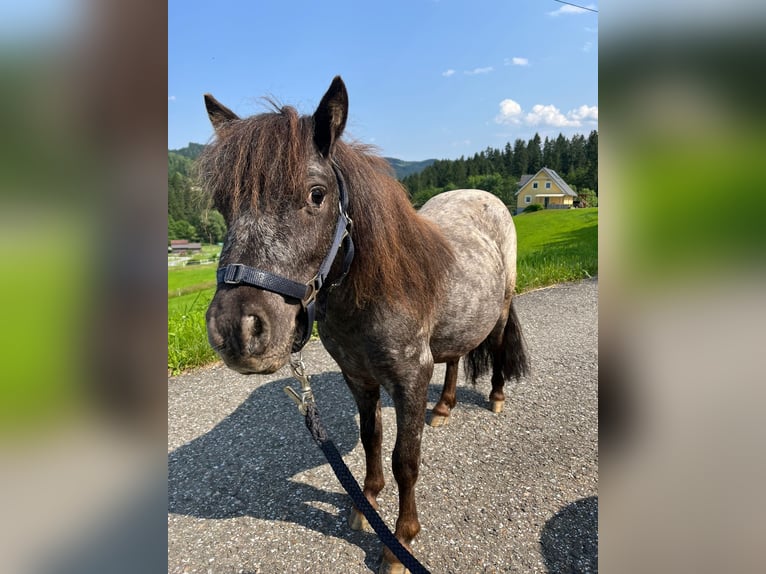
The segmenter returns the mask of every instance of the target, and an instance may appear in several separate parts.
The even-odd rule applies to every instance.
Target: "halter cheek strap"
[[[353,222],[348,213],[348,196],[343,176],[333,161],[332,166],[337,182],[339,193],[339,215],[332,244],[317,273],[308,283],[300,283],[278,275],[241,264],[230,264],[218,269],[216,274],[218,286],[223,284],[231,286],[247,285],[301,301],[303,311],[305,330],[302,339],[293,343],[292,352],[297,352],[303,348],[310,338],[316,314],[316,299],[319,292],[323,287],[340,247],[343,246],[345,252],[341,274],[331,287],[337,286],[347,275],[354,257],[354,246],[351,236]]]

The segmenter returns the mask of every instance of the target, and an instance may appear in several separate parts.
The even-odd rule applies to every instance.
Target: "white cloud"
[[[585,43],[582,49],[582,51],[587,53],[591,51],[594,43],[589,41]]]
[[[569,112],[568,115],[572,118],[577,121],[598,121],[598,106],[591,106],[583,105],[578,108]]]
[[[496,116],[495,121],[501,124],[518,124],[521,120],[522,109],[519,103],[511,99],[506,99],[500,102],[500,113]]]
[[[486,74],[491,72],[495,69],[491,66],[486,67],[475,68],[472,70],[467,70],[463,72],[467,75],[471,75]]]
[[[544,126],[560,128],[569,127],[582,127],[584,123],[598,123],[598,107],[583,105],[565,114],[552,104],[545,105],[539,104],[534,105],[531,111],[525,114],[520,104],[512,99],[505,99],[499,103],[500,112],[495,118],[495,122],[499,124],[519,124],[523,123],[530,126]]]
[[[550,16],[568,15],[577,14],[582,14],[589,13],[589,10],[571,5],[565,4],[556,10],[551,12],[546,13]],[[594,4],[590,4],[585,7],[595,11],[597,8]]]
[[[530,125],[546,125],[556,127],[573,127],[579,125],[576,121],[568,119],[559,109],[552,105],[544,105],[538,104],[533,107],[531,112],[526,115],[525,122]]]
[[[510,62],[512,65],[519,66],[528,66],[529,62],[527,58],[519,57],[513,57]]]
[[[442,71],[442,76],[447,77],[449,77],[455,74],[455,70],[453,69],[449,69],[443,72]]]
[[[176,101],[176,96],[168,96],[168,101]]]

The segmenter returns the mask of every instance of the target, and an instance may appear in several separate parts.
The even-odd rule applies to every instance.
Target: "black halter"
[[[354,256],[354,247],[351,235],[353,222],[348,213],[348,197],[344,179],[336,165],[333,161],[332,166],[337,182],[339,193],[339,215],[332,244],[317,273],[308,284],[296,282],[278,275],[241,264],[229,264],[217,270],[217,283],[233,286],[240,285],[247,285],[301,301],[305,320],[305,331],[301,340],[293,343],[292,352],[299,352],[310,338],[316,314],[316,301],[318,293],[322,288],[342,244],[345,252],[341,275],[330,287],[337,286],[347,275]]]

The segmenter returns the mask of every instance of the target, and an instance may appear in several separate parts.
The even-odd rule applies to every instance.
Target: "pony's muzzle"
[[[246,287],[229,288],[225,287],[217,291],[206,314],[208,339],[211,346],[229,367],[243,374],[258,373],[271,373],[282,367],[289,359],[294,330],[295,316],[298,305],[285,305],[283,297]]]

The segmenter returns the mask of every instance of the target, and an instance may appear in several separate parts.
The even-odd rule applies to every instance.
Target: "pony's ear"
[[[228,122],[239,119],[239,117],[231,110],[216,100],[210,93],[204,95],[205,104],[209,118],[215,130],[219,129]]]
[[[321,154],[326,158],[330,156],[336,142],[342,135],[348,115],[348,95],[345,85],[340,76],[336,76],[321,101],[313,116],[314,120],[314,141]]]

